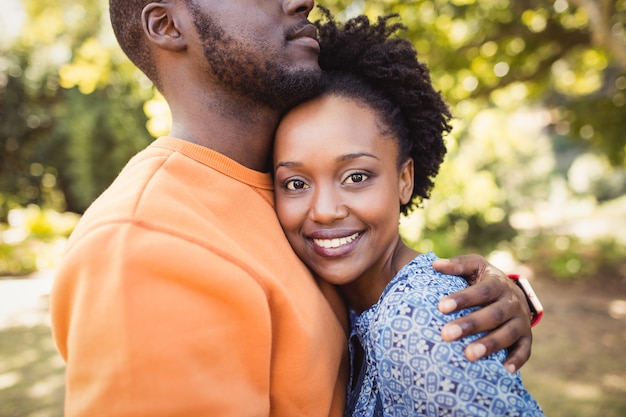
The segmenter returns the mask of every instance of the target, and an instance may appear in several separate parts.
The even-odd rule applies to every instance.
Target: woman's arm
[[[439,311],[448,314],[470,307],[481,306],[481,309],[450,322],[443,327],[441,334],[444,340],[452,341],[485,331],[489,332],[466,347],[465,354],[469,360],[474,361],[502,349],[508,349],[508,354],[504,364],[507,370],[512,373],[521,367],[530,357],[532,341],[531,314],[525,295],[504,273],[489,263],[481,255],[466,255],[452,258],[448,260],[438,259],[432,264],[436,270],[445,274],[461,276],[472,285],[468,288],[443,298],[439,304]]]

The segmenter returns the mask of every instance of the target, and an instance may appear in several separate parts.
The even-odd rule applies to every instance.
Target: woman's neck
[[[396,276],[399,271],[420,253],[410,248],[398,236],[398,240],[387,256],[373,267],[350,283],[345,285],[340,286],[340,290],[348,302],[349,307],[360,314],[378,302],[383,292],[391,280]]]

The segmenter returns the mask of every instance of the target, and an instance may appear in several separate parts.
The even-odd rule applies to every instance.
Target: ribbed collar
[[[273,190],[273,184],[271,175],[250,169],[227,157],[209,148],[180,139],[172,137],[160,137],[149,146],[168,149],[182,154],[202,164],[210,167],[230,177],[254,187],[269,190]]]

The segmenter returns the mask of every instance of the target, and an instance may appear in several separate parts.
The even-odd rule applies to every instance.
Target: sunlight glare
[[[608,312],[611,317],[615,319],[622,319],[626,318],[626,300],[617,299],[610,302],[608,308]]]

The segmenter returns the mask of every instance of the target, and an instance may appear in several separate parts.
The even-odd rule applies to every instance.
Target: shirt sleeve
[[[268,362],[271,355],[271,325],[267,299],[264,289],[248,272],[203,247],[187,240],[153,231],[142,230],[139,226],[129,224],[102,228],[92,232],[69,251],[58,273],[51,299],[53,331],[59,350],[67,362],[66,379],[66,417],[110,416],[114,417],[228,415],[237,416],[270,415]]]
[[[375,356],[374,363],[384,416],[438,415],[443,416],[469,415],[502,416],[543,416],[540,407],[523,386],[519,373],[512,375],[501,365],[506,353],[502,351],[476,362],[469,362],[464,355],[464,348],[481,335],[472,336],[449,344],[442,339],[440,333],[444,324],[469,312],[467,311],[445,316],[437,310],[437,303],[442,297],[466,287],[461,278],[441,275],[433,271],[414,278],[391,289],[380,308],[370,335]]]

